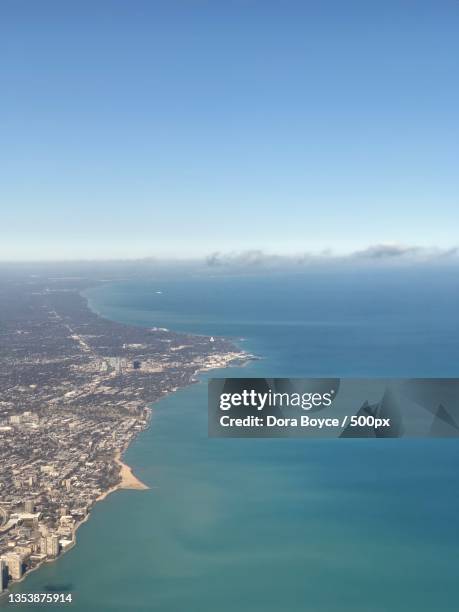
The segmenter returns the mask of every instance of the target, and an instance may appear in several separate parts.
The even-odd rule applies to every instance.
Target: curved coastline
[[[74,548],[77,543],[77,530],[90,519],[92,510],[96,504],[118,490],[149,490],[150,486],[141,481],[133,472],[133,468],[123,461],[123,455],[137,438],[139,433],[150,427],[152,416],[152,405],[156,402],[152,402],[147,405],[149,413],[147,426],[134,437],[126,447],[116,452],[113,460],[119,467],[120,481],[99,495],[93,502],[84,518],[74,525],[72,536],[72,541],[57,557],[44,559],[31,568],[26,570],[20,579],[12,581],[10,586],[0,593],[0,604],[2,608],[8,594],[16,591],[15,587],[24,584],[30,575],[40,569],[46,564],[52,564],[58,561],[65,554]],[[199,382],[199,374],[207,373],[212,369],[225,369],[232,365],[244,366],[253,359],[259,359],[256,356],[242,349],[234,339],[230,339],[232,344],[239,349],[240,353],[238,357],[231,358],[223,365],[217,365],[213,368],[198,369],[188,384],[165,393],[161,399],[175,392],[180,388],[185,388]],[[77,292],[85,301],[87,308],[99,317],[108,321],[118,322],[117,319],[108,317],[96,309],[86,293],[87,288]],[[205,334],[195,334],[187,331],[188,335],[205,336]],[[131,322],[122,324],[135,327]],[[240,359],[243,353],[244,358]]]

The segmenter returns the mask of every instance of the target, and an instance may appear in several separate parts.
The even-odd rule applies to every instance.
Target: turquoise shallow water
[[[454,440],[267,440],[207,439],[206,387],[204,382],[173,394],[155,405],[152,427],[141,434],[125,455],[139,477],[152,487],[148,492],[119,491],[96,506],[89,521],[78,531],[78,545],[60,560],[41,569],[15,589],[21,592],[43,591],[47,586],[70,589],[74,595],[73,610],[154,610],[167,612],[254,611],[361,612],[457,611],[459,444]],[[245,345],[265,358],[246,367],[243,375],[456,375],[459,355],[456,315],[459,291],[454,278],[436,276],[426,291],[424,277],[414,274],[404,278],[332,278],[286,278],[275,283],[268,278],[196,279],[185,281],[123,283],[90,291],[92,306],[104,315],[133,324],[162,326],[245,338]]]

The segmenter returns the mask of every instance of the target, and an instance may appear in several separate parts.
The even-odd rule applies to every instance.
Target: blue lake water
[[[459,442],[455,440],[369,440],[207,439],[207,390],[204,382],[173,394],[155,405],[152,426],[130,446],[125,459],[151,488],[147,491],[120,491],[98,504],[78,533],[78,545],[56,563],[46,565],[14,590],[21,592],[41,592],[49,585],[73,590],[73,610],[152,610],[160,612],[289,612],[393,612],[456,611],[459,540]],[[453,376],[459,375],[458,276],[454,271],[416,271],[336,273],[221,278],[149,279],[105,285],[87,292],[92,307],[103,315],[126,323],[233,337],[263,359],[229,373],[254,376]]]

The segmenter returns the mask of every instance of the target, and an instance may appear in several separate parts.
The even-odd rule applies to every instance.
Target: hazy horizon
[[[0,261],[0,272],[16,271],[32,274],[36,273],[53,274],[81,274],[93,277],[108,275],[107,280],[121,277],[126,274],[142,277],[171,275],[176,276],[182,274],[219,276],[229,274],[276,274],[328,272],[349,273],[362,271],[379,272],[428,271],[457,270],[459,263],[459,249],[455,247],[448,249],[428,248],[391,245],[371,245],[365,249],[344,254],[337,254],[329,250],[317,253],[307,252],[285,255],[257,250],[218,252],[209,253],[206,257],[184,258],[147,257],[143,258],[92,258],[25,260]]]

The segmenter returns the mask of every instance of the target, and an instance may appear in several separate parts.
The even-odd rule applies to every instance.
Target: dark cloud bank
[[[214,252],[206,257],[206,265],[211,268],[270,268],[295,267],[307,267],[317,265],[327,266],[340,265],[363,265],[380,264],[384,265],[417,264],[430,264],[444,262],[459,263],[459,251],[457,247],[445,249],[435,247],[429,248],[418,246],[410,246],[391,244],[377,244],[368,246],[367,248],[343,255],[335,254],[329,250],[316,253],[306,252],[295,255],[278,255],[259,250],[250,250],[235,252]]]

